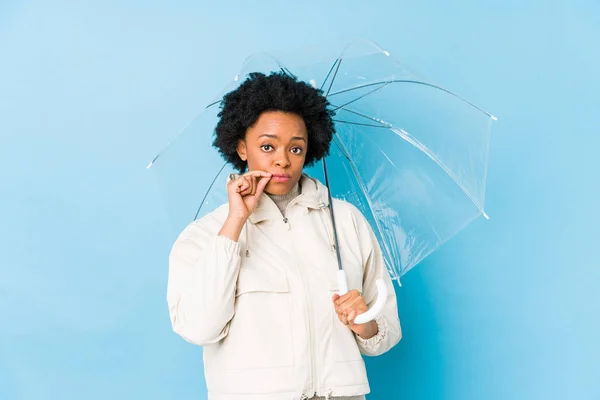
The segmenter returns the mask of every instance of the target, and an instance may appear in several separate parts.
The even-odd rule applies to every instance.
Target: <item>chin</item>
[[[277,188],[269,187],[267,186],[264,191],[268,194],[272,195],[279,196],[286,194],[290,189],[287,188],[283,189],[281,187]]]
[[[266,185],[265,191],[269,194],[279,196],[287,194],[294,187],[295,183],[288,183],[284,184],[274,183],[270,183]]]

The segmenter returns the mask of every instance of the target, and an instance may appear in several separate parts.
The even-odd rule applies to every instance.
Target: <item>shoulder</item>
[[[217,234],[222,227],[228,215],[228,204],[226,203],[209,213],[187,225],[183,231],[178,236],[178,241],[191,238],[205,236],[203,235],[213,236]]]
[[[359,234],[365,234],[365,229],[370,226],[366,218],[360,209],[351,203],[344,200],[333,198],[333,204],[334,212],[336,216],[336,223],[338,219],[343,223],[345,222],[347,223],[352,222],[354,230]]]
[[[362,219],[366,219],[360,209],[351,203],[347,201],[339,199],[333,198],[333,206],[335,214],[340,213],[349,214],[353,216]]]

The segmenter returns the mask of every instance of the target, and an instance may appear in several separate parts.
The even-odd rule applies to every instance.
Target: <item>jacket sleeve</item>
[[[361,243],[365,245],[364,253],[367,257],[363,262],[364,269],[363,282],[363,296],[367,305],[371,307],[377,298],[377,294],[376,280],[383,278],[388,290],[388,297],[382,312],[375,320],[378,326],[378,333],[370,339],[364,339],[355,335],[361,353],[368,356],[375,356],[383,354],[392,348],[400,341],[402,334],[398,312],[395,292],[393,284],[384,262],[379,244],[370,226],[365,218],[360,214],[358,222],[358,227]]]
[[[198,345],[203,345],[217,342],[227,335],[229,328],[229,321],[233,318],[236,284],[240,266],[240,245],[229,238],[217,235],[200,223],[202,219],[191,224],[179,235],[170,253],[167,295],[167,301],[173,330],[188,342]]]

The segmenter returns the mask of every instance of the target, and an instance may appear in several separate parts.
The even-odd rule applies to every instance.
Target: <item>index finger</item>
[[[271,174],[267,172],[258,170],[254,170],[252,171],[248,171],[244,176],[263,177],[271,177]]]
[[[335,301],[334,299],[334,303],[338,306],[346,301],[352,297],[352,293],[351,292],[347,292],[347,293],[340,296],[338,294],[338,297]]]

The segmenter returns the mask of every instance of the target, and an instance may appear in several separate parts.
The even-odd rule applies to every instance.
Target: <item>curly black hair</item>
[[[236,151],[239,141],[244,139],[248,128],[252,126],[264,111],[279,111],[293,113],[303,118],[306,127],[309,140],[305,161],[305,166],[310,166],[329,153],[330,144],[335,130],[333,120],[334,112],[329,108],[329,104],[322,91],[283,72],[272,73],[268,76],[262,73],[250,73],[248,78],[236,89],[224,96],[220,104],[221,110],[218,115],[219,121],[215,130],[215,139],[212,145],[217,148],[225,160],[241,173],[245,172],[248,162],[242,161]]]

